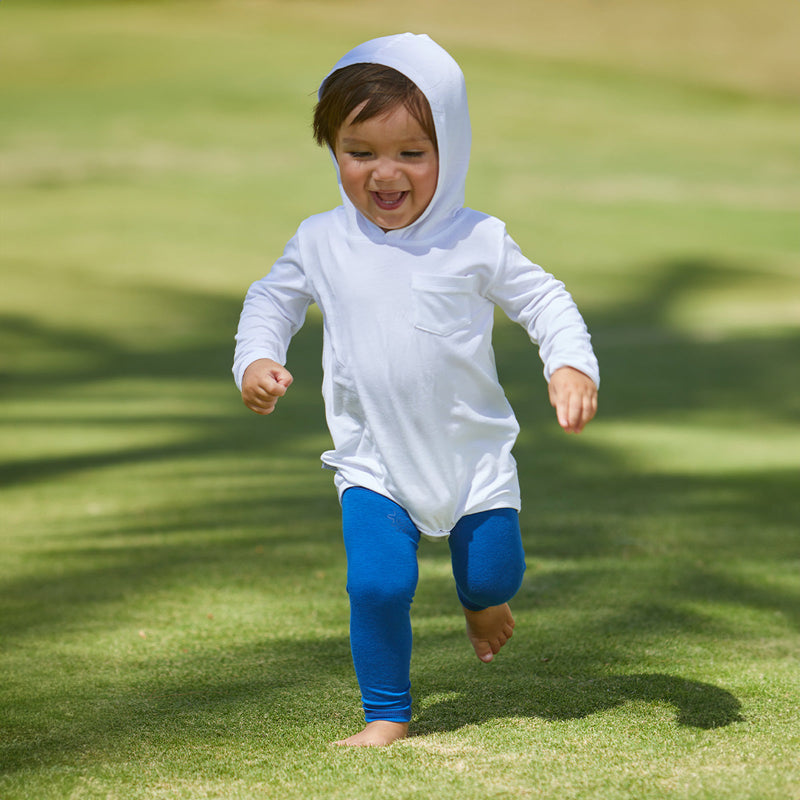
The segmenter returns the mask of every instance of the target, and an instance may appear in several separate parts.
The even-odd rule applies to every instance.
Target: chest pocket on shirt
[[[414,324],[417,329],[442,336],[447,336],[469,326],[472,318],[473,296],[477,286],[477,276],[448,276],[425,274],[413,274],[412,279],[412,291],[414,307]]]

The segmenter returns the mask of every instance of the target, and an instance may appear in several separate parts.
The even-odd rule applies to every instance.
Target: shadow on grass
[[[730,575],[715,564],[721,551],[729,561],[755,556],[778,563],[793,557],[798,511],[795,470],[754,470],[721,475],[643,475],[587,437],[567,444],[555,428],[535,352],[521,332],[500,323],[495,333],[498,367],[524,429],[516,453],[522,477],[528,561],[566,562],[562,568],[536,575],[519,608],[567,607],[575,599],[616,609],[603,628],[581,623],[550,633],[547,647],[554,652],[583,650],[564,662],[545,662],[530,646],[475,675],[457,664],[415,677],[421,700],[456,691],[458,698],[430,702],[419,713],[417,731],[450,730],[500,717],[532,716],[552,720],[577,719],[630,702],[670,704],[680,725],[711,729],[740,720],[739,701],[724,688],[659,672],[625,674],[624,655],[609,643],[609,632],[624,632],[627,650],[658,633],[715,635],[721,631],[696,614],[678,610],[679,601],[734,602],[747,609],[777,610],[800,627],[796,592]],[[278,414],[267,422],[244,411],[228,374],[239,302],[158,290],[162,302],[180,305],[184,314],[203,321],[183,342],[150,351],[17,319],[6,320],[5,331],[29,342],[29,347],[76,358],[79,364],[43,373],[6,371],[6,398],[20,408],[28,398],[39,401],[53,385],[97,401],[103,421],[119,421],[108,386],[116,378],[136,387],[140,399],[166,381],[178,400],[185,391],[186,416],[125,410],[124,424],[193,425],[191,435],[179,442],[103,449],[75,455],[17,458],[0,468],[2,486],[17,490],[51,486],[113,467],[154,466],[187,460],[204,461],[234,485],[238,475],[246,487],[206,497],[187,479],[171,510],[149,509],[142,520],[114,517],[73,521],[77,543],[33,555],[31,574],[8,580],[0,589],[3,640],[77,631],[106,606],[188,585],[222,587],[229,581],[295,586],[310,593],[314,574],[327,568],[344,569],[331,481],[303,483],[304,470],[319,475],[317,437],[324,435],[319,368],[321,323],[312,316],[293,344],[290,363],[296,382]],[[604,374],[600,417],[667,420],[697,410],[796,425],[800,384],[800,335],[791,331],[769,337],[700,341],[673,331],[667,317],[675,296],[727,278],[725,264],[679,262],[661,265],[646,293],[612,315],[589,317]],[[162,681],[157,660],[142,662],[146,683],[88,703],[51,735],[25,723],[25,709],[48,699],[56,709],[65,698],[41,698],[35,685],[15,697],[22,716],[7,767],[54,761],[87,746],[105,747],[149,737],[177,742],[185,732],[212,732],[233,715],[242,727],[259,736],[265,714],[293,717],[291,694],[302,692],[320,698],[305,706],[349,714],[353,682],[346,639],[287,641],[238,654],[238,662],[189,655],[172,668],[185,676]],[[264,485],[281,477],[284,466],[270,465],[267,449],[296,452],[297,487],[283,497],[275,490],[253,491],[252,464],[240,472],[219,463],[262,457]],[[92,418],[65,416],[56,400],[50,414],[14,412],[14,426],[70,425],[78,433]],[[442,615],[441,598],[453,596],[445,585],[433,587],[414,610],[423,619]],[[191,382],[200,379],[212,385],[210,406],[194,409]],[[647,528],[647,519],[669,519],[673,540],[658,539]],[[620,578],[637,574],[640,580],[614,596]],[[631,564],[628,572],[609,569],[608,560]],[[673,577],[654,584],[649,578],[658,570]],[[608,657],[622,674],[609,674]],[[80,690],[90,693],[91,673]],[[735,628],[726,636],[748,636]],[[254,557],[259,547],[270,557]]]
[[[245,647],[193,647],[191,652],[133,660],[115,682],[79,679],[67,671],[57,691],[45,683],[28,701],[25,710],[16,709],[5,718],[0,753],[3,774],[43,765],[72,763],[74,759],[107,759],[114,762],[161,760],[167,752],[177,752],[197,766],[207,760],[215,775],[223,768],[216,751],[232,745],[239,751],[250,751],[257,758],[276,751],[275,739],[280,736],[296,745],[305,738],[317,750],[342,730],[334,728],[328,739],[319,740],[320,732],[341,718],[355,718],[359,707],[346,636],[333,639],[298,639]],[[61,661],[54,657],[51,669],[61,669]]]
[[[556,721],[581,719],[631,703],[645,703],[652,706],[667,705],[674,709],[676,723],[681,726],[708,729],[723,727],[743,720],[740,703],[731,692],[711,684],[660,673],[642,673],[619,675],[564,674],[560,672],[527,670],[518,662],[503,671],[503,687],[475,686],[459,690],[457,697],[429,705],[419,715],[414,724],[414,733],[421,735],[485,723],[495,719],[528,717]],[[424,693],[426,680],[422,677],[419,682]]]
[[[5,774],[43,765],[71,763],[75,758],[125,760],[160,759],[169,751],[190,754],[195,769],[206,759],[220,769],[215,752],[234,745],[239,751],[272,754],[305,746],[314,751],[364,724],[346,637],[271,642],[258,647],[198,650],[190,654],[131,663],[127,675],[116,684],[68,677],[57,693],[42,689],[30,698],[22,716],[18,708],[6,721],[1,753]],[[527,665],[520,658],[511,658],[499,669],[455,660],[432,679],[427,672],[414,678],[415,692],[425,706],[413,716],[412,736],[424,736],[505,719],[533,718],[555,722],[582,719],[632,703],[671,708],[678,726],[710,730],[742,721],[740,703],[732,693],[714,685],[660,673],[643,673],[595,676]],[[427,701],[442,692],[448,699]],[[277,737],[286,742],[285,748],[275,743]]]
[[[89,619],[101,619],[115,613],[119,622],[128,618],[124,607],[152,593],[191,591],[207,598],[208,609],[214,609],[214,593],[233,587],[263,587],[266,614],[270,596],[279,591],[295,592],[300,585],[311,591],[317,574],[337,568],[344,576],[344,555],[338,553],[340,536],[337,520],[338,507],[334,494],[322,497],[296,492],[290,500],[269,499],[269,516],[273,521],[265,525],[264,498],[190,505],[185,508],[177,499],[174,517],[166,513],[121,519],[115,515],[88,521],[75,532],[76,544],[48,546],[28,560],[36,571],[0,582],[0,640],[9,646],[18,638],[65,636],[81,630]],[[309,529],[316,533],[307,535],[297,532]],[[153,624],[165,624],[154,617]]]
[[[13,316],[0,316],[0,347],[12,351],[23,368],[0,371],[1,402],[36,403],[39,409],[30,415],[17,411],[4,414],[3,422],[11,428],[11,436],[30,427],[42,432],[51,426],[79,431],[90,425],[107,423],[121,428],[158,424],[178,428],[191,424],[192,436],[181,442],[103,449],[74,455],[30,457],[20,450],[19,457],[0,464],[0,488],[54,480],[84,471],[119,465],[158,463],[166,459],[228,453],[264,453],[264,442],[294,448],[299,437],[312,433],[327,436],[320,396],[321,376],[321,333],[319,323],[312,318],[292,344],[293,368],[299,387],[292,390],[291,403],[284,403],[268,428],[243,407],[231,377],[234,337],[241,302],[159,288],[152,291],[154,305],[179,308],[178,317],[202,321],[181,336],[182,343],[141,349],[90,333]],[[211,387],[211,400],[201,412],[194,407],[193,390],[198,381]],[[151,412],[152,403],[171,399],[174,409],[169,413]],[[94,414],[71,414],[66,409],[80,407],[81,401],[90,401]],[[43,366],[33,370],[25,361],[39,355]],[[51,404],[50,414],[40,411],[43,402]],[[142,412],[135,411],[136,401],[141,404]]]

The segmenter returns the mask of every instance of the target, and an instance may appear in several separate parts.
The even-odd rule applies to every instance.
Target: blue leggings
[[[342,497],[343,529],[347,560],[347,589],[350,600],[350,637],[352,654],[367,722],[378,720],[408,722],[411,717],[410,666],[412,643],[410,611],[418,580],[417,552],[420,534],[406,512],[390,499],[364,488],[349,488]],[[476,611],[506,602],[516,594],[522,582],[525,564],[517,512],[509,507],[465,516],[458,521],[449,538],[452,565],[459,601],[468,609]]]

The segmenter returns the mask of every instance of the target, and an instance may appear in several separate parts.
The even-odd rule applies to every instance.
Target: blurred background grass
[[[382,797],[428,797],[431,779],[462,796],[527,796],[534,784],[565,797],[794,797],[797,785],[798,469],[800,465],[800,166],[797,156],[800,8],[794,0],[636,3],[631,0],[408,2],[9,2],[0,3],[0,631],[3,665],[3,796],[245,797],[281,786],[284,796],[363,797],[380,774]],[[245,287],[266,272],[302,218],[339,202],[330,160],[311,141],[309,120],[318,81],[342,53],[365,38],[405,30],[429,33],[456,56],[467,77],[475,135],[467,202],[504,219],[525,252],[566,281],[591,326],[603,373],[600,416],[578,440],[558,434],[537,359],[521,331],[497,320],[498,367],[523,427],[518,446],[530,571],[517,605],[520,636],[489,678],[468,669],[444,549],[424,548],[415,617],[419,739],[372,762],[341,761],[319,747],[358,724],[358,702],[349,660],[336,498],[317,457],[328,445],[319,393],[320,320],[313,312],[289,353],[296,383],[279,413],[267,421],[245,412],[230,378],[233,337]]]

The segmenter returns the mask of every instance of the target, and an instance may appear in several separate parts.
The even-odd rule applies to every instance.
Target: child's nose
[[[380,181],[386,181],[395,179],[398,175],[399,172],[397,164],[393,159],[383,158],[378,160],[374,168],[373,173],[375,180]]]

